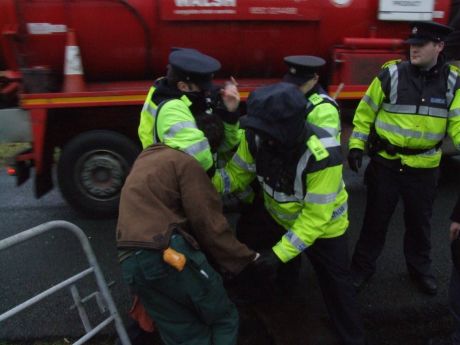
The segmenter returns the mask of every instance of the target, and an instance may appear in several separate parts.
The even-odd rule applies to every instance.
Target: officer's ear
[[[300,86],[300,91],[305,94],[307,93],[318,83],[319,79],[319,75],[316,73],[315,73],[312,78]]]
[[[182,81],[178,81],[176,85],[177,89],[182,92],[189,92],[190,90],[189,86],[186,82]]]
[[[180,81],[178,82],[177,83],[177,89],[181,91],[182,92],[197,92],[201,91],[200,87],[196,84],[192,82],[188,82]]]
[[[439,47],[439,52],[440,52],[444,49],[445,45],[445,43],[446,42],[442,41],[438,43]]]

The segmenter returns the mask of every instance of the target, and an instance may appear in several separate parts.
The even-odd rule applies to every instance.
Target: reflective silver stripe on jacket
[[[436,117],[445,118],[449,117],[448,116],[448,112],[447,109],[444,109],[424,106],[420,106],[418,112],[418,114],[423,115],[428,115]]]
[[[254,172],[256,171],[256,167],[255,164],[246,162],[237,154],[236,153],[233,157],[233,160],[237,166],[248,172]]]
[[[303,198],[298,198],[294,195],[290,195],[280,192],[274,191],[272,187],[265,183],[263,177],[261,176],[257,176],[258,181],[260,182],[263,187],[264,191],[269,195],[275,200],[278,202],[297,202],[301,200]]]
[[[329,133],[330,135],[335,137],[336,136],[340,133],[340,130],[334,127],[320,127]]]
[[[318,204],[328,204],[334,201],[337,196],[337,193],[322,194],[314,193],[307,193],[304,200],[307,202]]]
[[[438,117],[447,118],[447,110],[439,108],[429,107],[423,105],[419,107],[417,112],[417,106],[408,104],[397,104],[383,103],[382,106],[383,109],[391,113],[407,114],[414,115],[428,115]]]
[[[145,103],[142,111],[146,111],[152,116],[155,121],[156,117],[157,111],[158,108],[149,101]]]
[[[455,116],[460,116],[460,108],[456,108],[458,109],[454,109],[450,111],[448,116],[450,117],[448,118],[457,117]]]
[[[228,174],[225,170],[226,169],[217,169],[217,173],[221,176],[223,183],[223,189],[222,193],[225,194],[230,193],[231,191],[231,183],[230,178]]]
[[[293,214],[288,214],[279,212],[269,205],[267,205],[267,210],[272,214],[273,214],[279,219],[287,221],[294,221],[299,217],[300,213],[300,211]],[[339,206],[335,209],[333,211],[331,215],[331,220],[334,220],[338,218],[344,214],[348,209],[348,204],[349,203],[345,202]]]
[[[185,148],[182,148],[183,151],[190,155],[195,156],[200,153],[208,149],[210,149],[209,144],[206,138],[201,141],[193,144]]]
[[[431,140],[442,140],[444,137],[444,133],[434,133],[415,131],[416,130],[403,129],[395,125],[388,124],[381,121],[382,120],[377,120],[375,123],[377,128],[381,128],[381,129],[389,131],[396,134],[399,134],[406,137],[414,138],[418,139],[423,138]]]
[[[456,81],[458,77],[458,73],[452,70],[450,70],[447,83],[447,90],[446,94],[447,106],[449,108],[454,98],[455,94],[455,87]]]
[[[354,131],[353,131],[351,135],[352,138],[358,139],[363,141],[367,141],[368,139],[368,135],[366,134]]]
[[[302,252],[309,246],[304,242],[291,230],[289,230],[284,236],[299,252]]]
[[[197,128],[195,122],[191,121],[182,121],[184,122],[180,122],[176,123],[168,129],[164,135],[165,138],[169,138],[173,137],[181,130],[185,128]]]
[[[363,96],[362,101],[363,101],[369,105],[374,112],[377,112],[379,108],[378,107],[375,103],[370,97],[370,96],[366,94],[366,95]]]
[[[438,149],[432,148],[434,149],[429,149],[431,150],[418,154],[421,156],[432,156],[437,154],[440,149]]]
[[[397,101],[398,82],[399,78],[398,69],[396,63],[395,65],[391,65],[389,68],[390,78],[390,82],[391,86],[390,91],[390,103],[394,105]]]
[[[307,193],[304,199],[305,202],[309,202],[319,204],[327,204],[334,201],[339,193],[341,192],[344,187],[345,183],[344,185],[343,179],[337,191],[338,192],[326,194],[311,193]]]
[[[328,95],[326,94],[321,93],[321,94],[318,95],[324,99],[328,100],[337,106],[338,106],[338,105],[335,99],[334,99]]]
[[[320,139],[320,141],[326,149],[327,148],[336,147],[340,147],[340,144],[335,137],[328,137]]]
[[[152,130],[153,138],[153,143],[157,144],[157,136],[155,133],[155,124],[157,117],[157,109],[159,108],[153,108],[153,105],[149,103],[147,109],[149,113],[152,117],[153,119],[153,123],[154,125]]]
[[[296,197],[300,200],[304,198],[303,191],[303,187],[304,181],[302,181],[302,175],[307,166],[307,164],[312,154],[310,150],[311,149],[307,149],[301,157],[297,165],[296,172],[296,176],[294,186],[294,192]],[[340,147],[340,145],[336,139],[332,137],[325,138],[319,139],[325,148]]]
[[[308,161],[312,154],[310,150],[311,149],[307,149],[303,155],[301,157],[298,163],[296,170],[296,176],[294,186],[294,192],[297,197],[299,200],[303,199],[303,187],[302,174],[303,172],[306,168]]]
[[[428,115],[436,117],[447,118],[447,111],[446,109],[424,106],[420,106],[418,110],[416,105],[405,105],[395,104],[383,103],[382,106],[383,109],[388,112],[403,114],[418,115]]]
[[[397,104],[383,103],[382,108],[386,111],[394,113],[412,114],[416,114],[417,109],[416,105],[401,105]]]

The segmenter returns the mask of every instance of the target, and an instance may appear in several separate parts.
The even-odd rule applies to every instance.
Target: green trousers
[[[233,345],[237,343],[239,319],[236,307],[229,299],[223,285],[221,277],[209,264],[202,252],[191,247],[180,235],[174,234],[171,240],[170,246],[177,251],[183,253],[187,259],[187,263],[183,271],[178,271],[164,262],[160,251],[150,250],[139,250],[122,262],[123,278],[130,286],[134,293],[138,295],[147,312],[154,320],[165,345]]]

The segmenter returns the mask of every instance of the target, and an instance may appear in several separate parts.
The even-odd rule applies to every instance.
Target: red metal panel
[[[13,40],[17,39],[16,34],[18,30],[18,22],[15,9],[14,2],[13,0],[5,0],[0,2],[0,23],[2,24],[0,27],[0,70],[11,69],[18,69],[19,67],[17,58],[18,58],[15,44]]]
[[[17,0],[24,26],[32,24],[42,24],[51,28],[68,27],[75,29],[80,48],[86,81],[136,80],[140,79],[151,80],[164,74],[169,51],[172,46],[183,46],[196,48],[214,56],[222,62],[223,68],[219,75],[223,78],[234,77],[280,78],[286,69],[282,61],[283,56],[295,54],[310,54],[322,56],[329,62],[324,71],[331,69],[331,47],[341,45],[344,37],[359,39],[373,37],[383,39],[402,39],[406,37],[408,25],[403,22],[387,22],[377,20],[378,0],[192,0],[132,0],[128,1],[93,0],[65,1],[61,0]],[[19,45],[24,54],[25,67],[48,66],[58,77],[62,74],[64,54],[65,35],[56,28],[55,32],[31,35],[29,31]],[[438,21],[446,23],[450,0],[437,0],[436,6]],[[180,9],[201,11],[188,15],[176,11]],[[4,28],[6,19],[0,14],[0,27]],[[215,13],[220,9],[236,11],[233,13]]]
[[[394,52],[383,50],[367,50],[363,49],[359,50],[353,50],[337,49],[335,56],[336,61],[332,84],[344,83],[346,85],[368,85],[379,72],[382,65],[389,60],[402,59],[405,57],[403,51],[394,51]]]

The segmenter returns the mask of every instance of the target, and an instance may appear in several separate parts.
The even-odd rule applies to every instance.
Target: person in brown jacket
[[[122,189],[117,228],[117,241],[124,280],[128,283],[158,327],[161,338],[166,345],[175,344],[237,344],[238,314],[235,306],[229,299],[223,286],[222,279],[213,267],[225,274],[237,275],[259,255],[236,239],[222,211],[221,200],[205,171],[195,159],[185,153],[157,143],[144,150],[137,159]],[[212,259],[213,266],[207,261],[207,256]],[[172,248],[172,261],[168,258]]]

